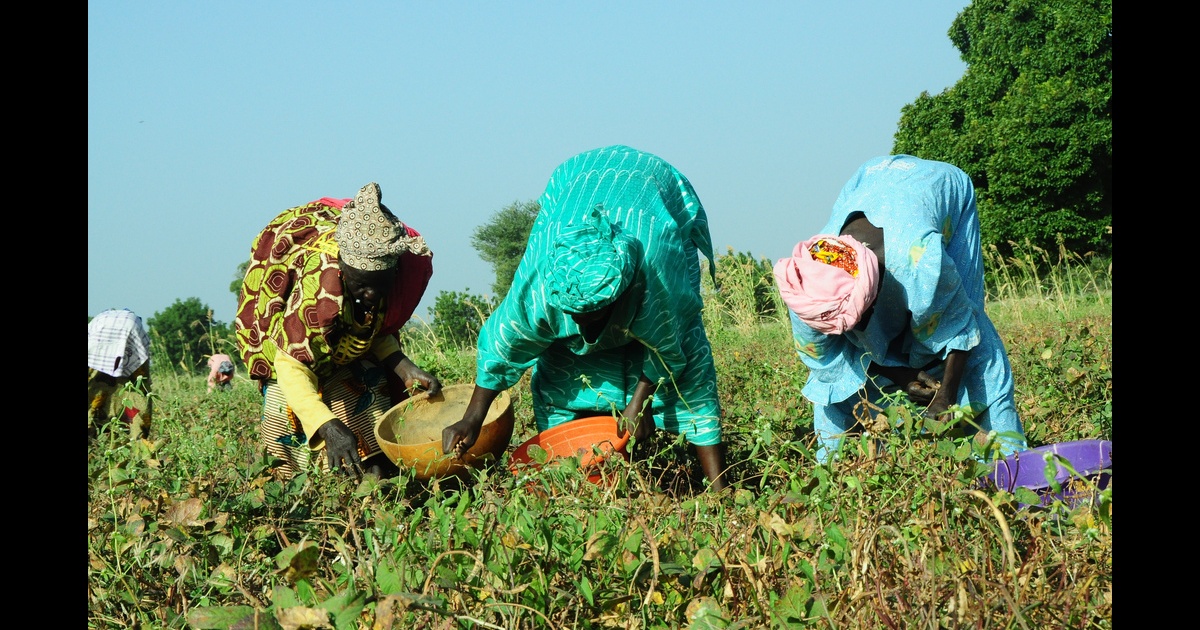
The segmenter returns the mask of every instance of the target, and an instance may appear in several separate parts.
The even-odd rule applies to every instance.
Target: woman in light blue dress
[[[820,235],[798,245],[793,257],[780,260],[775,269],[780,292],[789,306],[795,343],[799,356],[811,372],[801,393],[814,404],[814,428],[819,440],[818,459],[829,461],[841,439],[856,423],[854,408],[863,399],[879,405],[884,391],[899,388],[927,407],[924,415],[949,420],[948,409],[957,404],[979,428],[979,441],[993,440],[1003,455],[1026,448],[1024,432],[1015,404],[1012,371],[1005,348],[984,307],[985,292],[979,221],[973,185],[968,175],[954,165],[902,155],[873,158],[862,165],[843,188]],[[830,272],[827,262],[838,257],[837,246],[861,266],[878,264],[878,274]],[[831,280],[816,282],[815,276],[832,273]],[[834,282],[845,282],[838,291],[827,290]]]

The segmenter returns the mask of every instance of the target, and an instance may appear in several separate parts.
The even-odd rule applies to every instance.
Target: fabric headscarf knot
[[[796,245],[791,258],[779,259],[774,268],[774,273],[783,302],[808,326],[824,334],[842,334],[856,325],[866,310],[873,304],[879,288],[879,268],[877,256],[863,244],[851,236],[817,235]]]
[[[551,246],[550,267],[543,271],[550,303],[563,311],[582,314],[596,311],[614,302],[630,284],[636,272],[636,262],[633,249],[634,239],[618,231],[609,221],[599,205],[589,210],[581,224],[569,224],[563,227]]]
[[[377,183],[371,182],[359,190],[354,199],[346,203],[342,210],[335,236],[343,263],[353,268],[366,271],[379,271],[395,267],[400,255],[406,252],[424,256],[432,255],[422,237],[409,237],[407,227],[381,202],[381,189]]]

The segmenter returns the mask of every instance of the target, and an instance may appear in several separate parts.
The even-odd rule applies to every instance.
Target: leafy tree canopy
[[[511,286],[518,265],[523,255],[533,225],[541,205],[535,200],[525,202],[514,202],[494,214],[490,222],[476,228],[471,238],[472,245],[479,253],[482,259],[492,266],[495,276],[492,288],[497,300],[502,300]]]
[[[193,296],[185,300],[176,299],[174,303],[162,311],[156,313],[147,322],[151,339],[151,355],[152,365],[160,369],[180,370],[186,373],[198,373],[206,363],[208,357],[217,352],[224,352],[233,355],[228,349],[216,350],[217,345],[223,344],[228,337],[228,325],[212,319],[212,309]]]
[[[474,348],[482,325],[498,304],[499,300],[495,298],[489,299],[483,296],[470,294],[466,292],[451,292],[443,291],[438,294],[433,307],[433,328],[439,340],[439,345],[444,344],[460,348]]]
[[[961,80],[935,97],[925,93],[903,108],[892,151],[954,163],[970,175],[976,186],[984,246],[994,245],[1004,255],[1027,242],[1054,252],[1060,235],[1064,246],[1071,252],[1111,255],[1112,175],[1112,0],[975,0],[956,17],[948,34],[968,66]]]
[[[231,282],[230,289],[231,293],[240,298],[240,293],[247,269],[248,269],[250,262],[249,258],[239,264],[235,273],[235,275]]]

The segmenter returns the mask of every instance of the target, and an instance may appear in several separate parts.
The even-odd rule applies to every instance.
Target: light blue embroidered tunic
[[[823,335],[790,314],[796,348],[810,373],[802,394],[814,404],[814,427],[820,440],[819,459],[828,460],[840,434],[854,426],[853,410],[864,387],[872,402],[879,403],[879,388],[892,384],[882,377],[868,384],[867,367],[870,362],[886,366],[924,367],[931,362],[944,360],[951,350],[971,350],[957,404],[973,409],[983,430],[996,430],[1002,453],[1025,449],[1024,431],[1015,406],[1012,372],[1004,345],[984,308],[985,288],[978,213],[973,185],[967,174],[951,164],[898,155],[867,160],[844,186],[821,233],[838,235],[850,215],[861,211],[872,224],[883,229],[885,266],[874,310],[864,330],[853,329],[842,335]],[[941,378],[941,367],[929,372]]]
[[[675,168],[657,156],[624,146],[611,146],[579,154],[557,167],[539,201],[541,206],[509,293],[484,325],[478,341],[476,384],[493,390],[509,389],[532,367],[533,410],[539,431],[579,417],[598,414],[619,416],[630,399],[641,374],[659,384],[651,405],[657,427],[684,436],[692,445],[720,444],[719,406],[712,352],[701,320],[700,253],[712,264],[713,254],[706,214],[690,182]],[[602,331],[594,340],[585,339],[575,321],[550,298],[554,242],[560,235],[587,222],[596,208],[621,236],[633,238],[634,273]]]

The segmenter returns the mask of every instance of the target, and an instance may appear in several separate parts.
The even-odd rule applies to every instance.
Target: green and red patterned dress
[[[432,257],[402,253],[393,290],[381,306],[381,315],[366,326],[356,325],[348,307],[343,311],[344,285],[340,275],[335,231],[346,199],[325,198],[281,212],[254,240],[234,325],[239,351],[251,378],[263,383],[264,409],[259,428],[268,453],[284,461],[279,470],[286,477],[307,468],[314,445],[307,437],[332,414],[349,426],[359,438],[360,456],[365,458],[380,452],[374,436],[374,421],[393,405],[392,393],[404,389],[388,382],[394,377],[378,363],[380,348],[398,348],[396,334],[416,310],[432,274]],[[279,388],[277,365],[281,353],[313,372],[321,399],[328,410],[314,421],[297,414]],[[420,235],[406,225],[410,237]]]

